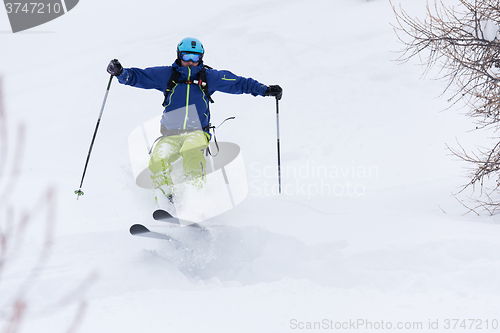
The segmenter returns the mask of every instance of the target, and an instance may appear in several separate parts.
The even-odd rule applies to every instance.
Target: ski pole
[[[278,168],[278,176],[279,190],[280,195],[281,193],[281,172],[280,153],[280,143],[279,124],[279,101],[277,96],[276,99],[276,114],[277,134],[277,148]]]
[[[106,102],[110,88],[111,83],[112,81],[113,75],[110,75],[110,78],[107,87],[103,102],[97,122],[95,129],[90,146],[83,173],[80,185],[78,190],[75,190],[74,194],[77,194],[77,201],[79,197],[85,193],[81,190],[86,172],[90,157],[96,136],[99,126],[103,112]]]

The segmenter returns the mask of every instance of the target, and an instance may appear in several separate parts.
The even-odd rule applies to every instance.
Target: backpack
[[[167,85],[166,91],[164,92],[165,98],[162,104],[163,107],[165,107],[167,102],[168,97],[177,84],[181,83],[194,84],[199,85],[208,99],[210,103],[214,103],[214,102],[210,95],[206,78],[206,68],[213,69],[207,65],[203,65],[203,67],[199,73],[199,79],[195,80],[191,80],[179,81],[180,73],[172,67],[172,73],[168,82]]]

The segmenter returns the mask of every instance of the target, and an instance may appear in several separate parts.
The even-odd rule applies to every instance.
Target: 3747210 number
[[[25,13],[26,14],[30,13],[33,14],[43,14],[47,13],[50,14],[54,13],[57,14],[61,12],[62,10],[60,3],[51,4],[37,3],[29,3],[6,3],[5,6],[8,14],[14,13],[19,14]]]
[[[448,319],[444,320],[444,329],[452,329],[454,330],[459,328],[466,329],[495,329],[495,330],[499,328],[499,324],[497,319],[490,320],[474,319]]]

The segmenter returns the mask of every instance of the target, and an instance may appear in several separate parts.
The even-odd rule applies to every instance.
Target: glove
[[[279,101],[282,97],[283,91],[281,87],[278,85],[269,85],[264,95],[265,96],[275,96]]]
[[[122,73],[123,69],[122,65],[120,63],[117,59],[112,59],[114,60],[111,60],[107,68],[107,72],[110,74],[114,76],[118,76]]]

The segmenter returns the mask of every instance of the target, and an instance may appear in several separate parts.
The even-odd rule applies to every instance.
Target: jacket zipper
[[[189,112],[189,107],[190,83],[187,83],[187,87],[186,102],[186,112],[184,124],[183,128],[185,131],[188,118]],[[190,81],[191,71],[190,67],[188,65],[188,79],[186,80]]]

